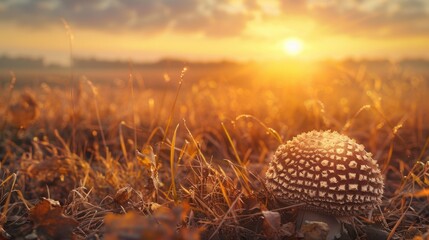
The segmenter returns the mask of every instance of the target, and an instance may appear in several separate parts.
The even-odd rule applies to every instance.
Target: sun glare
[[[295,56],[301,53],[303,49],[303,44],[301,40],[297,38],[288,38],[290,39],[286,39],[283,43],[284,52],[291,56]]]

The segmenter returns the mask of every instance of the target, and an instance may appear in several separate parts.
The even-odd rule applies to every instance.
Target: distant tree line
[[[19,68],[41,68],[45,67],[43,58],[39,58],[21,57],[11,57],[3,55],[4,56],[0,56],[0,68],[14,68],[12,69]]]
[[[226,60],[216,61],[194,61],[192,62],[181,59],[167,58],[152,62],[146,62],[118,60],[109,60],[94,58],[85,58],[79,57],[73,59],[73,68],[88,68],[93,69],[102,68],[106,69],[109,68],[127,68],[131,67],[142,68],[182,68],[186,66],[197,68],[215,68],[236,67],[244,64]],[[0,69],[10,69],[27,68],[31,69],[46,68],[58,68],[65,67],[58,64],[46,64],[42,57],[35,58],[29,57],[12,57],[5,55],[0,55]],[[336,62],[340,62],[346,66],[354,68],[359,67],[363,65],[367,67],[375,69],[384,68],[393,64],[392,62],[386,59],[374,59],[368,60],[364,59],[358,60],[350,59],[346,59],[341,61],[320,61],[319,63],[326,66],[332,66]],[[398,64],[404,67],[416,69],[429,69],[429,59],[403,59],[400,61],[394,62],[394,64]],[[256,62],[248,62],[248,64],[252,64]]]

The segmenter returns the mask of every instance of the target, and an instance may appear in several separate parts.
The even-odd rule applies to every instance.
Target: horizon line
[[[194,60],[196,59],[188,59],[185,57],[174,57],[166,56],[151,60],[139,60],[119,58],[115,59],[91,56],[76,56],[72,58],[74,66],[77,61],[92,63],[107,64],[117,64],[121,65],[125,64],[140,65],[153,65],[165,63],[176,64],[180,63],[183,64],[193,64],[197,65],[200,64],[204,65],[217,64],[238,64],[236,65],[255,64],[291,62],[300,63],[318,63],[335,62],[339,63],[344,62],[377,62],[398,63],[416,61],[429,63],[429,57],[403,57],[394,59],[387,57],[352,57],[332,58],[310,59],[294,58],[272,59],[255,60],[251,59],[245,60],[239,60],[230,58],[208,59]],[[38,63],[45,67],[70,67],[70,64],[63,64],[59,61],[47,61],[45,56],[17,55],[13,55],[5,53],[0,53],[0,61],[10,61],[11,63],[14,61],[25,61]],[[1,63],[0,68],[2,68]]]

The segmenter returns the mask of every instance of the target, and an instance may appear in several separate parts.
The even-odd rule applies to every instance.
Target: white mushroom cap
[[[374,209],[380,203],[384,185],[382,176],[376,161],[372,158],[372,154],[365,151],[364,147],[348,137],[332,131],[313,131],[296,136],[285,144],[279,146],[274,155],[266,174],[266,187],[273,192],[276,198],[283,202],[294,203],[305,203],[304,209],[330,214],[337,216],[351,216],[363,213],[367,213]]]

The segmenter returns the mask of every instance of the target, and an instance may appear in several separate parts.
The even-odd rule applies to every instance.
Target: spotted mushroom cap
[[[266,184],[279,201],[291,203],[305,203],[304,208],[309,210],[321,212],[339,216],[351,216],[369,212],[381,203],[381,197],[383,193],[383,178],[376,161],[372,158],[372,154],[365,151],[364,147],[348,137],[332,131],[313,131],[302,133],[286,143],[279,146],[274,155],[266,173]]]

